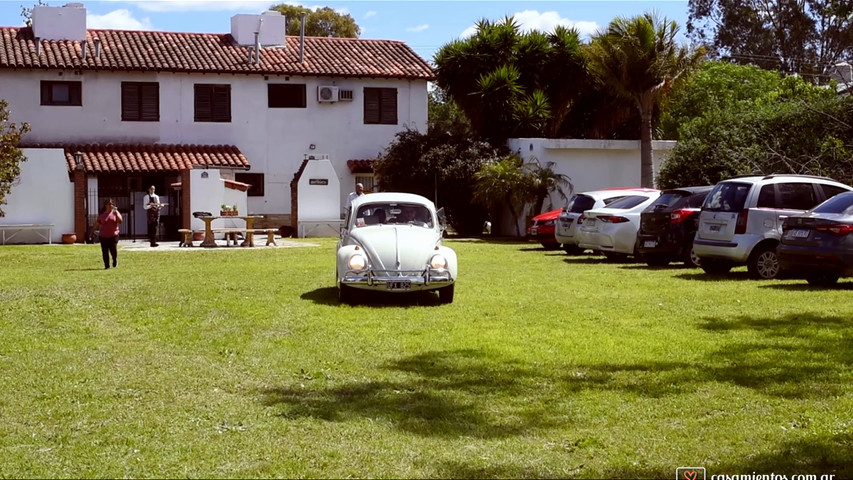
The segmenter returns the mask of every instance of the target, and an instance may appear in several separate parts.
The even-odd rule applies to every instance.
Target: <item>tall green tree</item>
[[[620,96],[633,102],[641,118],[640,140],[641,144],[641,186],[652,187],[654,183],[652,140],[654,109],[663,96],[667,94],[674,84],[698,68],[705,54],[703,48],[693,49],[678,45],[675,39],[679,29],[676,23],[651,13],[631,18],[616,17],[605,31],[594,36],[587,51],[589,67],[602,83],[610,87]]]
[[[493,144],[501,144],[513,136],[553,136],[558,132],[573,103],[579,96],[587,79],[579,34],[576,30],[559,27],[551,33],[534,32],[523,33],[514,17],[508,17],[495,23],[484,19],[477,23],[476,33],[469,38],[457,40],[443,46],[434,57],[436,82],[466,115],[475,134],[486,139]]]
[[[835,64],[853,58],[853,3],[849,0],[688,0],[689,13],[687,27],[688,36],[696,41],[709,45],[712,58],[724,59],[741,64],[755,65],[763,68],[820,79]]]
[[[351,38],[358,38],[361,32],[360,28],[349,14],[341,14],[329,7],[320,7],[313,9],[298,5],[286,4],[280,4],[271,6],[270,10],[278,11],[286,16],[287,26],[286,34],[291,35],[300,35],[301,14],[305,13],[305,36]]]
[[[11,192],[11,188],[20,174],[20,169],[19,164],[27,159],[21,150],[18,146],[23,135],[31,129],[27,123],[19,125],[9,121],[9,114],[8,105],[4,100],[0,99],[0,218],[6,215],[2,209],[2,205],[6,204],[6,196]]]
[[[799,76],[789,76],[779,79],[776,85],[755,98],[746,98],[712,108],[691,119],[685,119],[679,131],[680,139],[671,156],[661,170],[658,182],[664,188],[688,185],[711,184],[734,175],[754,173],[792,173],[828,176],[849,184],[853,179],[853,97],[837,95],[833,89],[817,86]],[[710,96],[717,95],[714,90],[704,90],[707,84],[696,86]],[[736,67],[742,69],[755,67]]]
[[[472,133],[470,123],[465,115],[454,101],[438,86],[428,91],[428,130],[444,132],[453,135],[461,135],[470,136]]]

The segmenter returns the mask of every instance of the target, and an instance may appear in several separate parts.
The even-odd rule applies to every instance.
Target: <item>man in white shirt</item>
[[[159,196],[155,192],[155,186],[151,185],[148,190],[148,194],[146,194],[143,200],[144,208],[147,212],[147,220],[148,236],[151,248],[159,246],[156,242],[156,238],[157,228],[159,224],[160,210],[163,206],[160,202]]]
[[[355,187],[356,189],[355,191],[350,193],[345,204],[344,209],[345,211],[349,211],[352,201],[358,197],[364,194],[364,188],[362,183],[357,183]]]

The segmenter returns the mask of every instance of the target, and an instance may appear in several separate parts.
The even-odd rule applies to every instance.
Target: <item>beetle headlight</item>
[[[362,270],[366,267],[367,263],[366,257],[361,254],[357,253],[352,255],[349,259],[347,263],[349,269],[354,270]]]
[[[432,269],[445,269],[447,266],[447,260],[442,254],[437,254],[432,256],[429,263]]]

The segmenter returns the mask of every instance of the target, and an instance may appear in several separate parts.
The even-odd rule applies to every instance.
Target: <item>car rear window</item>
[[[593,208],[595,203],[595,199],[587,195],[579,194],[572,197],[567,207],[567,212],[578,213],[582,213]]]
[[[849,194],[839,195],[833,197],[814,208],[813,212],[818,213],[825,213],[838,214],[851,213],[853,210],[853,193],[847,193]]]
[[[631,195],[633,196],[627,196],[617,201],[613,202],[607,206],[607,208],[620,209],[629,209],[634,207],[647,200],[649,198],[645,196]]]
[[[705,210],[729,212],[738,212],[742,210],[749,192],[752,185],[748,183],[734,182],[721,182],[716,185],[706,198],[702,208]]]
[[[665,192],[648,207],[646,208],[645,212],[665,212],[687,207],[689,195],[687,192]]]

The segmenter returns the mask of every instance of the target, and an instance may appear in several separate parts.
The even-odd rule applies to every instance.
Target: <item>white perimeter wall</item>
[[[0,217],[0,225],[19,224],[54,224],[51,237],[52,242],[60,242],[62,233],[74,233],[73,209],[74,187],[68,174],[64,153],[62,149],[22,149],[28,160],[20,164],[21,173],[7,197],[7,204],[2,206],[6,217]],[[21,231],[9,243],[43,243],[43,240],[36,232]]]
[[[410,128],[425,132],[427,120],[427,82],[422,80],[208,74],[76,72],[64,71],[4,71],[0,85],[0,97],[8,101],[13,122],[30,122],[32,130],[25,138],[25,142],[183,144],[236,145],[248,159],[252,172],[265,174],[265,197],[249,197],[248,213],[290,213],[290,184],[305,155],[329,155],[339,179],[340,195],[344,196],[354,189],[355,180],[346,165],[348,159],[373,159],[389,145],[397,132]],[[160,82],[160,122],[121,122],[121,81]],[[194,122],[194,87],[196,83],[227,84],[232,86],[231,99],[232,119],[230,123]],[[398,125],[365,125],[363,120],[364,102],[363,87],[396,88],[398,93]],[[40,84],[41,80],[82,81],[82,106],[40,106]],[[276,83],[306,84],[306,108],[268,108],[268,85]],[[353,101],[325,103],[317,102],[317,88],[320,84],[353,90]]]
[[[614,187],[637,187],[641,185],[640,158],[640,140],[598,140],[520,138],[508,140],[508,147],[518,153],[526,161],[532,161],[534,157],[544,166],[553,161],[552,169],[571,178],[575,193]],[[653,141],[653,160],[655,177],[675,146],[676,141]],[[557,195],[553,195],[544,202],[542,212],[527,212],[533,215],[563,207],[567,203]],[[522,230],[527,227],[523,223]]]

